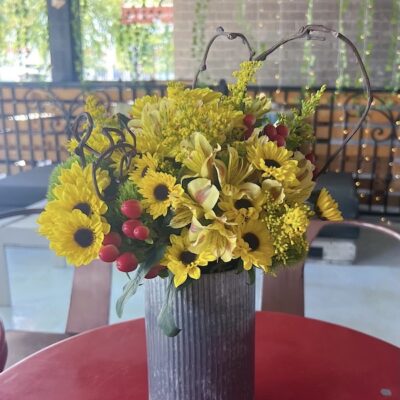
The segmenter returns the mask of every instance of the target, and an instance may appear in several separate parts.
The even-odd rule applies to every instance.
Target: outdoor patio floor
[[[312,260],[307,261],[305,272],[306,316],[350,327],[390,342],[400,347],[400,245],[393,240],[363,230],[358,243],[358,256],[354,265],[334,265]],[[0,317],[4,320],[6,329],[16,329],[53,332],[63,332],[65,328],[73,273],[73,267],[51,267],[53,256],[48,249],[33,249],[9,248],[7,253],[12,293],[13,307],[0,307]],[[144,316],[144,290],[142,286],[126,307],[123,320]],[[114,305],[123,285],[126,281],[126,276],[114,270],[113,275],[110,323],[122,321],[116,316]],[[257,274],[257,299],[260,304],[262,274]]]

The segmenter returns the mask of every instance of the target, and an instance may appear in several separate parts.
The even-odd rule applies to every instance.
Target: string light
[[[355,183],[356,187],[358,187],[362,184],[358,181]]]

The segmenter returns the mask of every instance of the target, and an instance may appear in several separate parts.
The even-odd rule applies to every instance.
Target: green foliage
[[[116,304],[116,311],[118,316],[121,317],[123,312],[124,307],[129,298],[133,296],[136,292],[139,286],[142,282],[145,276],[150,270],[154,266],[160,261],[164,254],[165,250],[165,246],[160,246],[158,247],[153,247],[151,252],[146,260],[142,263],[140,263],[136,271],[134,278],[129,281],[124,287],[123,292]]]
[[[172,337],[176,336],[180,333],[181,329],[177,327],[176,323],[175,323],[172,311],[172,306],[173,294],[176,290],[173,284],[173,278],[171,275],[170,281],[167,288],[166,297],[163,304],[157,319],[157,323],[167,337]]]
[[[192,29],[192,56],[196,61],[200,62],[204,52],[206,44],[205,37],[205,22],[208,10],[209,0],[196,0],[195,7],[195,16]]]

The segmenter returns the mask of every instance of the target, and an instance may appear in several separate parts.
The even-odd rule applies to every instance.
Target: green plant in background
[[[347,70],[348,65],[346,44],[339,40],[338,51],[338,68],[339,72],[338,76],[336,80],[336,88],[339,90],[344,87],[350,87],[350,78],[349,74]],[[344,18],[348,9],[350,4],[350,0],[338,0],[339,11],[338,22],[338,32],[344,32]]]
[[[390,24],[391,34],[391,41],[389,46],[388,57],[386,65],[385,70],[390,77],[388,79],[388,83],[385,88],[391,89],[396,93],[400,88],[400,23],[399,25],[400,17],[400,2],[397,0],[392,0],[392,8]]]
[[[195,7],[195,12],[193,25],[192,30],[192,46],[191,50],[192,52],[192,56],[196,61],[200,62],[202,55],[203,55],[206,43],[205,38],[205,23],[209,4],[209,0],[196,0]]]
[[[370,66],[369,64],[370,58],[373,48],[372,36],[374,24],[374,0],[361,0],[360,3],[360,11],[358,25],[358,29],[359,33],[358,38],[358,48],[361,49],[363,58],[364,64],[368,73],[370,73]],[[362,85],[363,79],[359,71],[353,85],[357,87]]]
[[[312,40],[306,40],[304,44],[303,57],[303,62],[301,68],[302,74],[306,76],[306,89],[307,89],[314,85],[316,80],[315,77],[315,73],[313,69],[314,68],[316,59],[314,54],[312,52]],[[313,14],[314,0],[308,0],[308,3],[306,15],[307,24],[313,24]]]
[[[173,66],[173,30],[171,25],[154,22],[150,24],[138,24],[122,25],[121,20],[121,0],[110,0],[106,2],[101,0],[80,0],[81,26],[84,70],[91,70],[93,75],[101,75],[106,72],[104,65],[101,61],[110,56],[110,48],[115,48],[115,53],[117,68],[123,72],[129,72],[131,79],[136,80],[155,78],[161,76],[168,78],[172,74]],[[123,5],[125,6],[136,7],[159,6],[161,2],[144,1],[132,1]]]
[[[46,72],[50,67],[49,46],[49,40],[47,26],[47,7],[46,0],[2,0],[1,4],[0,23],[1,27],[0,32],[0,55],[3,65],[15,65],[16,60],[20,66],[25,66],[30,62],[37,62],[42,74]],[[35,59],[31,61],[29,57],[35,52]]]

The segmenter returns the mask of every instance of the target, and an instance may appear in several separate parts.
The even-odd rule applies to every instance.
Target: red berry
[[[102,261],[107,262],[114,262],[117,258],[119,254],[119,251],[115,245],[111,244],[103,246],[102,246],[99,252],[99,257]]]
[[[122,231],[127,237],[131,238],[135,238],[134,233],[134,229],[137,227],[142,225],[141,221],[132,219],[125,221],[122,226]]]
[[[134,228],[133,234],[135,239],[140,240],[146,240],[149,236],[149,229],[145,226],[141,225]]]
[[[254,130],[254,129],[255,128],[251,127],[247,129],[244,135],[244,139],[246,140],[249,139],[252,134]]]
[[[289,132],[288,128],[284,125],[281,124],[276,127],[277,134],[285,139],[286,139],[289,133]]]
[[[135,255],[135,254],[129,252],[125,252],[118,257],[116,261],[116,265],[119,270],[123,272],[129,272],[133,271],[137,268],[138,264],[138,261]]]
[[[272,141],[275,141],[277,137],[277,131],[274,125],[270,124],[269,124],[265,126],[263,130],[264,134]]]
[[[103,243],[101,244],[106,245],[107,245],[111,244],[117,247],[120,247],[122,240],[121,236],[116,232],[110,232],[104,236]]]
[[[256,122],[256,118],[255,116],[251,114],[246,114],[243,120],[244,125],[245,124],[247,128],[249,128],[253,127]]]
[[[315,154],[312,152],[308,153],[310,154],[305,155],[305,158],[313,164],[315,164],[316,160],[315,158]]]
[[[165,266],[161,265],[158,264],[151,268],[150,270],[145,276],[146,279],[152,279],[158,276],[159,272],[165,268],[166,268]]]
[[[286,142],[284,138],[283,137],[278,135],[276,139],[276,142],[278,147],[282,147],[285,146]]]
[[[121,209],[122,214],[129,218],[134,219],[136,219],[140,217],[142,213],[142,208],[141,203],[137,200],[131,199],[133,200],[128,200],[123,202],[120,209]]]

